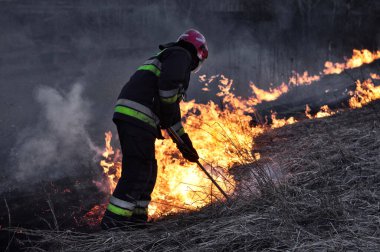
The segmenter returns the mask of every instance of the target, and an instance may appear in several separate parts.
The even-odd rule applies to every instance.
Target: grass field
[[[249,166],[234,168],[233,172],[240,185],[238,196],[225,203],[216,203],[196,212],[170,216],[154,223],[144,229],[118,230],[110,232],[82,233],[70,231],[10,229],[22,233],[21,246],[30,250],[87,251],[267,251],[380,251],[380,103],[376,102],[360,110],[347,111],[327,118],[308,120],[270,131],[256,139],[255,149],[261,153],[261,160]]]

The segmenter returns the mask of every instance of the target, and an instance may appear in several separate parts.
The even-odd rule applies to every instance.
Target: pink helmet
[[[186,31],[178,38],[177,42],[179,41],[183,41],[187,42],[191,44],[196,48],[197,52],[197,56],[201,64],[208,56],[208,49],[205,37],[198,31],[194,29],[190,29]]]

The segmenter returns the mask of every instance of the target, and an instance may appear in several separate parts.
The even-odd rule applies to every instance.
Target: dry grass
[[[215,204],[207,207],[198,212],[173,216],[157,222],[142,230],[135,230],[89,233],[78,233],[70,231],[50,231],[17,229],[27,236],[37,238],[33,242],[22,240],[24,248],[32,250],[86,251],[249,251],[261,250],[268,251],[348,251],[380,251],[380,104],[374,104],[365,109],[348,112],[329,118],[306,121],[269,132],[257,140],[257,147],[262,154],[262,158],[256,166],[244,167],[235,170],[236,177],[241,180],[242,189],[240,195],[226,204]],[[247,193],[247,186],[259,185],[259,193]],[[259,179],[259,183],[247,183],[255,177]],[[274,180],[269,180],[267,175],[279,181],[276,187]],[[260,174],[254,172],[259,168]]]

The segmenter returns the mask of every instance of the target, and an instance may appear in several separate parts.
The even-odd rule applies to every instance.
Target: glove
[[[185,144],[178,144],[177,142],[177,147],[182,154],[184,158],[191,162],[197,162],[199,158],[197,151],[195,150],[189,137],[187,133],[186,133],[182,135],[181,138],[184,143]]]

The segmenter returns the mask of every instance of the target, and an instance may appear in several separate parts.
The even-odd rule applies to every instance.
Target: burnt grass
[[[277,129],[269,131],[255,140],[255,151],[261,152],[261,158],[257,163],[235,168],[233,172],[240,184],[237,194],[227,202],[216,203],[195,212],[170,216],[151,224],[146,229],[137,229],[89,232],[45,230],[18,228],[8,229],[10,233],[17,232],[34,239],[18,239],[18,243],[27,250],[92,251],[244,251],[348,251],[380,251],[380,103],[376,102],[362,109],[343,112],[331,117],[304,121]]]

